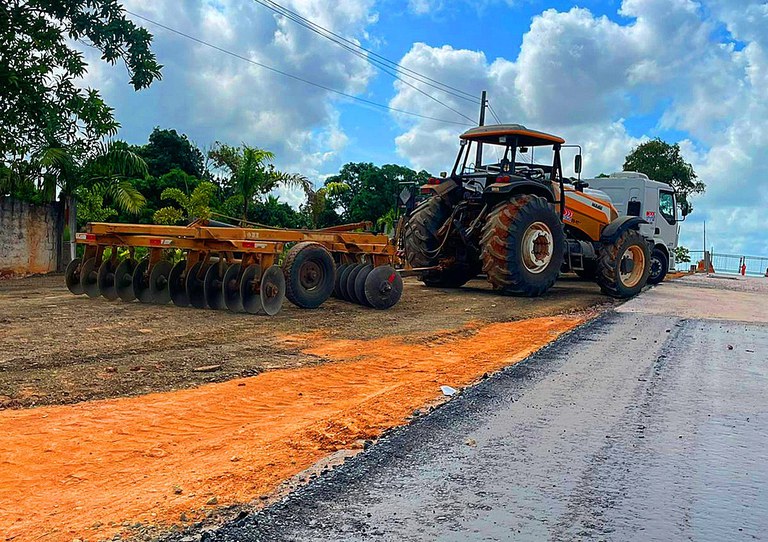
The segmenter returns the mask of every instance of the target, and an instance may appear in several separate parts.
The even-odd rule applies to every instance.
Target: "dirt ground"
[[[226,312],[115,302],[72,295],[64,286],[63,276],[51,275],[0,281],[0,409],[13,409],[177,390],[254,375],[271,370],[313,366],[329,360],[329,356],[308,351],[313,339],[370,340],[386,337],[403,337],[408,341],[428,341],[433,334],[477,324],[512,321],[581,311],[614,302],[601,295],[596,285],[571,278],[562,278],[548,294],[538,299],[499,297],[480,279],[459,290],[427,289],[415,280],[407,279],[401,303],[387,311],[378,311],[331,299],[317,310],[300,310],[286,302],[282,313],[273,318]],[[286,336],[302,337],[300,342],[285,340]]]

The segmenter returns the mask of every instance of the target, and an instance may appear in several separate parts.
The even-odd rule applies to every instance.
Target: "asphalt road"
[[[232,541],[271,540],[585,540],[648,541],[689,540],[718,541],[766,539],[768,531],[768,307],[765,292],[747,292],[736,303],[727,290],[682,283],[662,285],[570,334],[525,361],[463,392],[444,406],[393,433],[362,454],[271,507],[204,534],[203,540]]]

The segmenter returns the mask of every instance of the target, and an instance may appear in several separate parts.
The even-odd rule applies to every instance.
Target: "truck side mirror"
[[[574,161],[574,170],[576,174],[580,174],[582,170],[582,156],[579,154],[575,156]]]

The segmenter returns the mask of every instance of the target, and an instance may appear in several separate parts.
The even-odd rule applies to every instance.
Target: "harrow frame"
[[[317,230],[235,227],[199,220],[185,226],[173,226],[107,223],[88,223],[85,232],[76,234],[76,242],[85,246],[83,257],[72,262],[66,272],[67,287],[75,294],[86,293],[90,298],[102,295],[108,299],[117,299],[115,281],[121,281],[121,291],[126,292],[126,280],[133,280],[135,295],[142,302],[167,303],[171,297],[162,292],[168,287],[172,292],[185,288],[221,288],[239,288],[244,275],[249,282],[241,291],[241,299],[227,306],[233,310],[260,313],[274,314],[280,310],[288,280],[288,298],[300,307],[313,308],[323,302],[332,292],[338,294],[337,267],[355,265],[375,268],[387,266],[392,272],[382,269],[376,276],[387,276],[387,284],[373,285],[372,293],[381,290],[378,302],[371,303],[366,299],[354,299],[361,304],[387,309],[396,303],[402,290],[402,280],[394,270],[397,257],[395,246],[386,235],[357,231],[371,223],[358,223]],[[302,263],[303,269],[283,265],[284,278],[277,276],[278,260],[288,244],[297,243],[290,251],[314,249],[315,259],[319,256],[321,262]],[[133,257],[137,247],[149,248],[148,260],[140,266],[141,277],[134,278],[127,273],[117,279],[114,274],[118,266],[118,248],[127,248],[132,263],[126,267],[132,273],[138,266]],[[304,278],[314,287],[319,272],[324,291],[315,293],[313,302],[304,302],[300,295]],[[167,274],[167,255],[169,250],[182,250],[186,255],[178,270]],[[235,272],[229,273],[230,286],[220,284],[226,267],[239,265],[236,273],[238,285],[234,285]],[[208,292],[203,303],[198,295],[192,306],[222,308],[220,302],[209,303]],[[210,272],[221,276],[207,279],[206,275],[212,265],[219,265],[219,270]],[[180,282],[168,285],[169,276],[174,276]],[[106,248],[112,248],[110,258],[104,259]],[[190,286],[186,278],[193,274],[194,286]],[[131,294],[119,295],[123,300],[131,300]],[[183,305],[190,301],[178,302],[177,297],[173,297],[174,303]],[[259,296],[262,303],[254,302],[253,296]],[[84,268],[88,276],[80,276]]]

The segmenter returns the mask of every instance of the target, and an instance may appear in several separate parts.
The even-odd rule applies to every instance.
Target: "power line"
[[[312,81],[283,71],[251,59],[200,39],[128,10],[125,10],[128,14],[168,31],[210,48],[281,75],[342,96],[365,104],[399,113],[421,118],[450,124],[466,126],[473,126],[471,124],[428,116],[397,108],[371,101]]]
[[[487,104],[489,109],[491,112],[491,113],[498,124],[502,124],[501,120],[499,118],[495,112],[489,100],[487,100]]]
[[[261,5],[277,13],[282,15],[329,40],[357,54],[362,53],[362,57],[376,66],[384,65],[397,70],[405,76],[410,77],[422,83],[459,98],[478,104],[479,100],[475,95],[439,81],[402,65],[356,43],[312,21],[272,0],[253,0]]]
[[[305,28],[334,43],[370,63],[391,76],[435,102],[471,122],[473,119],[402,78],[398,73],[389,70],[390,66],[371,57],[361,50],[365,50],[353,42],[342,37],[338,39],[332,38],[337,35],[321,26],[274,2],[268,4],[261,0],[253,0],[257,3],[283,16]],[[439,90],[468,101],[475,103],[479,103],[476,98],[472,99],[446,90],[407,74],[402,74]],[[394,69],[402,68],[396,63]]]

